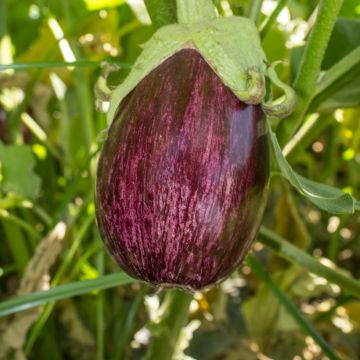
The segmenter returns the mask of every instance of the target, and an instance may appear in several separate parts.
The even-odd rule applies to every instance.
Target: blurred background
[[[94,219],[94,187],[97,158],[103,142],[102,130],[106,128],[105,116],[108,104],[100,86],[106,81],[112,88],[124,79],[141,50],[141,45],[155,32],[145,5],[142,0],[0,0],[0,301],[72,282],[76,288],[82,281],[121,271],[104,250]],[[75,298],[70,290],[60,301],[22,312],[13,306],[13,314],[0,318],[0,359],[142,359],[152,336],[158,332],[157,321],[165,293],[136,282],[102,291],[99,281],[89,292]],[[283,305],[273,291],[245,262],[228,280],[210,291],[196,294],[191,302],[189,316],[178,340],[175,359],[262,359],[326,359],[316,341]],[[305,123],[316,125],[289,149],[288,160],[303,176],[343,189],[360,199],[360,66],[346,75],[338,84],[315,98]],[[294,191],[279,176],[272,178],[270,196],[263,224],[327,266],[357,278],[360,274],[360,214],[333,216],[320,211]],[[360,301],[340,286],[276,255],[270,248],[256,241],[252,252],[268,271],[273,281],[313,324],[317,332],[342,359],[360,359]],[[291,82],[296,74],[306,37],[314,19],[315,0],[289,0],[263,38],[263,46],[269,61],[288,60],[278,70],[284,82]],[[358,0],[345,0],[321,68],[325,71],[360,44],[360,5]],[[250,2],[245,0],[214,1],[221,15],[245,15]],[[258,23],[264,24],[279,2],[264,0]]]

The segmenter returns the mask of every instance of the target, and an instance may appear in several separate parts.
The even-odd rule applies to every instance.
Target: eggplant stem
[[[214,19],[216,15],[214,6],[211,0],[177,0],[177,10],[178,22],[185,24],[203,21]]]
[[[153,338],[146,355],[146,360],[165,360],[172,359],[176,346],[180,332],[185,323],[188,316],[189,308],[192,299],[192,295],[188,293],[175,290],[177,291],[168,291],[164,299],[161,310],[161,315],[158,322],[156,324],[152,324],[152,328]]]

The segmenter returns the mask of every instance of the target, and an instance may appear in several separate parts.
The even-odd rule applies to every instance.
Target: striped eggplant
[[[101,236],[107,248],[120,267],[132,276],[158,286],[192,289],[203,289],[224,279],[241,263],[257,233],[266,203],[269,168],[269,155],[265,113],[279,116],[287,113],[293,103],[291,90],[284,85],[285,101],[273,105],[265,88],[265,78],[274,79],[275,73],[267,66],[255,25],[246,18],[213,18],[168,26],[159,30],[148,43],[129,76],[115,91],[112,97],[108,116],[111,124],[99,161],[96,191],[96,213]],[[235,32],[240,44],[231,44]]]

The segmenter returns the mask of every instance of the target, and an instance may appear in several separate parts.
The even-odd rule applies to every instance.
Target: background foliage
[[[108,73],[107,83],[114,86],[123,80],[141,50],[141,46],[159,26],[175,20],[175,13],[170,1],[146,1],[154,26],[142,1],[106,0],[71,0],[51,1],[0,0],[0,299],[0,358],[55,359],[138,359],[147,354],[148,358],[160,359],[156,339],[168,328],[177,359],[316,359],[327,358],[356,359],[360,353],[360,286],[358,281],[360,254],[360,218],[358,213],[334,215],[321,211],[289,186],[274,167],[270,197],[259,237],[248,260],[224,283],[208,292],[195,294],[193,298],[175,293],[166,294],[134,281],[120,271],[104,251],[94,220],[93,194],[97,156],[102,143],[101,132],[105,127],[106,103],[99,101],[99,84]],[[360,6],[357,0],[345,0],[339,13],[321,67],[320,81],[299,130],[283,149],[289,163],[302,176],[342,189],[360,199]],[[288,60],[277,69],[283,81],[293,83],[299,71],[305,43],[315,18],[316,0],[263,1],[230,0],[214,2],[221,15],[250,15],[257,20],[263,39],[263,46],[269,61]],[[280,11],[279,16],[272,15],[277,6]],[[115,65],[120,68],[115,72],[109,72]]]

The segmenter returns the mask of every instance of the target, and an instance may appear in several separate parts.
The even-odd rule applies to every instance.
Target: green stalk
[[[12,257],[15,262],[18,273],[23,273],[30,258],[30,252],[24,235],[20,228],[13,223],[7,218],[0,222],[3,229],[8,247],[10,250]]]
[[[80,110],[81,112],[81,120],[82,122],[86,145],[86,150],[90,151],[91,146],[95,138],[94,126],[93,117],[93,102],[92,97],[90,91],[90,87],[89,76],[85,72],[85,71],[79,68],[75,68],[75,89],[78,96]],[[70,12],[68,0],[62,0],[62,4],[64,13],[64,17],[69,29],[72,29],[73,27],[72,17]],[[70,42],[72,50],[76,58],[76,60],[80,60],[80,50],[78,47],[76,39],[73,37],[71,37]]]
[[[49,227],[53,224],[53,220],[51,216],[40,206],[37,204],[32,203],[31,209],[32,209],[34,213],[43,223]]]
[[[131,304],[129,311],[124,324],[116,351],[115,359],[122,359],[125,358],[123,354],[126,349],[126,347],[131,339],[131,337],[133,334],[135,322],[135,318],[139,307],[143,301],[147,290],[148,290],[148,286],[141,284],[141,288],[137,293]]]
[[[311,336],[314,340],[321,348],[326,355],[332,360],[337,360],[339,359],[335,354],[331,347],[325,340],[318,332],[312,324],[297,307],[288,297],[286,293],[280,288],[276,284],[272,279],[267,273],[260,263],[256,260],[254,256],[250,255],[247,258],[247,262],[251,268],[261,279],[264,283],[270,290],[284,307],[285,307],[288,312],[305,332]]]
[[[260,33],[262,39],[264,39],[270,30],[276,20],[278,16],[282,10],[287,4],[288,0],[279,0],[277,5],[276,7],[269,17],[262,23]]]
[[[300,66],[294,84],[294,88],[298,96],[298,103],[295,112],[288,118],[280,123],[277,130],[277,134],[279,142],[282,147],[288,142],[303,120],[312,99],[316,92],[316,86],[325,52],[339,11],[344,0],[321,0],[318,9],[317,18],[306,45]]]
[[[156,29],[169,24],[176,23],[177,21],[176,0],[145,0],[145,4],[153,24]]]
[[[48,137],[46,133],[41,127],[29,114],[25,113],[23,113],[20,117],[22,123],[26,125],[26,126],[36,139],[46,147],[52,156],[60,162],[62,163],[64,159],[63,158],[63,157],[58,150],[48,139]]]
[[[97,349],[97,360],[102,360],[105,358],[104,335],[105,326],[104,321],[104,293],[100,291],[97,295],[96,311],[97,315],[96,324]],[[99,248],[97,256],[97,269],[100,277],[104,275],[104,270],[105,266],[104,261],[104,248]],[[95,237],[95,243],[98,243],[99,239]]]
[[[254,21],[255,24],[257,24],[259,19],[263,0],[252,0],[249,8],[248,15],[249,18]]]
[[[33,226],[28,223],[20,218],[10,213],[6,210],[2,209],[4,210],[0,210],[0,218],[2,218],[16,225],[24,230],[29,234],[35,238],[39,240],[41,237],[38,232],[34,230]],[[8,239],[11,241],[13,240]]]
[[[1,2],[0,0],[0,43],[2,39],[6,34],[7,30],[7,25],[6,27],[7,22],[6,21],[7,7],[6,0],[2,0]]]
[[[72,244],[59,268],[53,278],[51,282],[51,286],[54,287],[58,285],[71,264],[76,253],[87,233],[94,220],[94,215],[90,215],[84,222],[78,232],[77,235]],[[32,329],[25,347],[25,351],[28,355],[31,349],[52,312],[52,311],[56,303],[51,303],[46,305],[41,314],[39,318],[36,322]]]
[[[178,22],[183,24],[197,22],[201,21],[210,20],[215,17],[215,8],[211,0],[177,0],[177,10]]]
[[[162,307],[162,314],[158,322],[152,326],[153,331],[152,332],[153,336],[152,341],[148,349],[146,356],[146,360],[168,360],[172,359],[175,348],[181,328],[185,325],[188,315],[189,308],[192,298],[191,294],[175,290],[175,291],[167,291]]]

